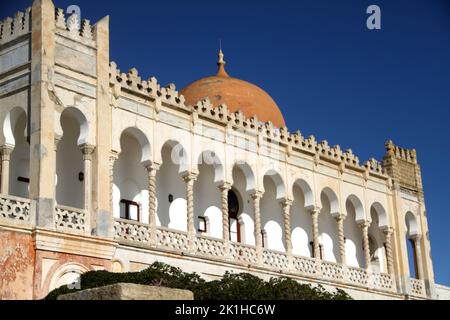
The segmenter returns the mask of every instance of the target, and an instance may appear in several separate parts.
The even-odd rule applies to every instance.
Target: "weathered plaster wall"
[[[0,254],[0,300],[19,299],[32,299],[33,295],[32,288],[35,257],[31,233],[30,232],[12,231],[0,227],[0,241],[1,245]]]

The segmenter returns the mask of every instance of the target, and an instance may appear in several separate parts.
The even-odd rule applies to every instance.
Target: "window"
[[[266,230],[262,229],[261,231],[262,241],[262,247],[265,248],[266,248],[267,242],[268,244],[267,238],[267,234]]]
[[[140,221],[140,208],[139,204],[135,202],[130,200],[122,199],[120,202],[120,206],[121,210],[120,213],[120,217],[123,219],[138,221]]]
[[[324,255],[324,251],[323,246],[322,244],[319,244],[319,257],[322,261]],[[314,253],[314,242],[312,241],[308,244],[310,244],[311,250],[311,257],[315,258]]]
[[[207,233],[207,221],[206,217],[200,216],[198,218],[199,220],[199,224],[198,231],[203,233]]]
[[[239,203],[238,198],[236,194],[232,189],[228,193],[228,200],[229,226],[230,240],[234,242],[241,242],[241,238],[240,225],[238,218],[239,210]]]

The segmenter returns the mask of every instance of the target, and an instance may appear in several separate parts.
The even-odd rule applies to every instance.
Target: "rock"
[[[56,300],[193,300],[194,298],[193,292],[186,290],[161,287],[124,283],[120,283],[98,288],[89,289],[73,293],[61,295]]]

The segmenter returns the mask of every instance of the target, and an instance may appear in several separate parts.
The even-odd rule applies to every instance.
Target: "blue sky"
[[[194,80],[215,73],[219,38],[222,40],[228,72],[233,76],[258,84],[272,96],[284,114],[289,130],[294,133],[298,128],[305,136],[313,134],[318,140],[327,139],[331,145],[340,144],[343,149],[350,148],[364,161],[372,156],[382,160],[385,141],[389,138],[401,146],[416,149],[422,170],[436,279],[438,283],[450,285],[450,271],[449,245],[450,211],[447,202],[450,195],[450,167],[447,163],[450,158],[450,131],[448,124],[450,117],[450,0],[408,0],[373,1],[355,0],[337,1],[333,0],[273,1],[254,0],[200,1],[114,1],[58,0],[55,5],[62,8],[74,3],[81,7],[83,17],[94,23],[104,15],[111,15],[111,57],[123,72],[135,66],[143,77],[154,76],[163,84],[174,82],[180,89]],[[366,27],[366,8],[372,4],[380,5],[382,13],[382,31],[369,31]],[[30,0],[14,0],[0,3],[2,17],[32,4]]]

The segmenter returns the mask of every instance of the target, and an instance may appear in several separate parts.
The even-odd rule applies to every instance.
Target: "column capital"
[[[10,145],[3,145],[1,146],[0,147],[0,153],[2,160],[9,160],[9,158],[14,149],[14,146]]]
[[[116,160],[119,158],[119,153],[116,151],[111,151],[109,157],[110,161],[114,162]]]
[[[94,152],[96,146],[88,144],[84,144],[79,146],[80,149],[83,154],[83,160],[91,160],[93,152]]]
[[[308,211],[311,215],[318,214],[320,213],[321,209],[321,207],[317,206],[313,206],[307,209]]]
[[[416,243],[416,241],[420,241],[422,237],[422,235],[420,234],[417,234],[413,235],[409,238],[415,241]]]
[[[388,235],[391,236],[393,234],[394,230],[394,228],[392,227],[387,227],[382,230],[385,235],[388,236]]]
[[[336,221],[344,221],[346,217],[346,214],[342,213],[339,213],[334,216],[334,217]]]
[[[198,173],[196,172],[188,172],[186,173],[182,176],[183,180],[187,183],[191,181],[196,181],[198,176]]]
[[[154,171],[155,175],[157,170],[158,172],[159,168],[160,170],[161,164],[154,162],[152,162],[152,163],[146,166],[146,168],[149,173],[153,173]]]
[[[283,207],[283,208],[290,207],[292,206],[293,202],[293,200],[289,198],[284,198],[286,199],[282,199],[280,202]]]
[[[217,187],[222,191],[227,191],[231,190],[232,186],[232,183],[228,182],[224,182],[222,183]]]
[[[264,192],[257,190],[250,194],[251,198],[255,200],[257,199],[261,199],[264,193]]]
[[[371,221],[365,220],[362,221],[358,223],[358,224],[361,229],[369,228],[369,227],[371,223]]]

